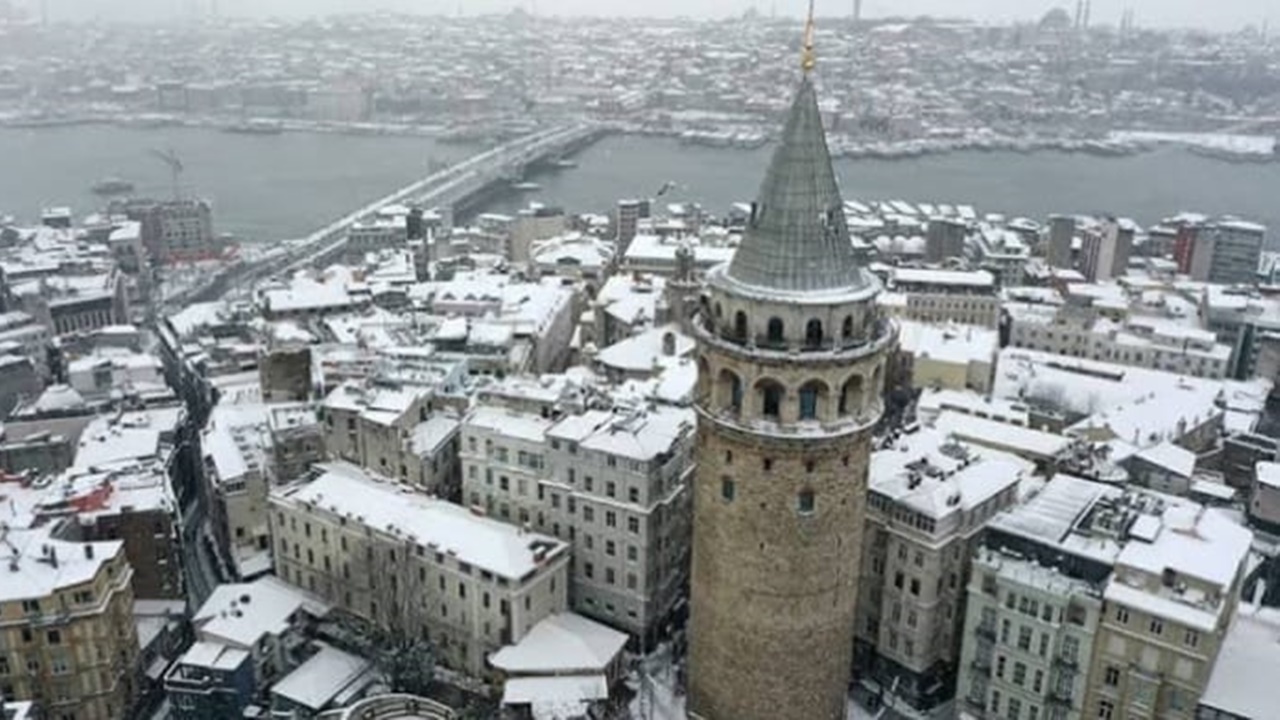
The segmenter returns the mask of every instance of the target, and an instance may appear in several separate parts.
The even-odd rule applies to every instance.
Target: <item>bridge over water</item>
[[[601,126],[584,123],[574,123],[534,132],[478,154],[411,184],[337,219],[300,240],[288,241],[262,255],[229,267],[200,286],[164,299],[165,311],[172,312],[190,303],[210,301],[222,296],[233,285],[282,272],[292,272],[336,255],[345,246],[348,231],[356,223],[389,206],[401,204],[437,210],[448,220],[452,218],[454,209],[498,184],[520,179],[531,166],[571,154],[595,141],[607,131]]]

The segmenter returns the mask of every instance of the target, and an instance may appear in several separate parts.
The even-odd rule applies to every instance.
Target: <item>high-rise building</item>
[[[1132,252],[1133,232],[1131,228],[1113,220],[1108,220],[1085,229],[1082,239],[1081,258],[1081,273],[1091,282],[1102,282],[1124,275]]]
[[[1049,237],[1047,257],[1050,266],[1056,268],[1070,268],[1072,264],[1072,243],[1075,235],[1076,221],[1072,216],[1055,215],[1050,217]]]
[[[812,81],[805,72],[734,259],[708,273],[708,304],[693,325],[699,347],[698,466],[695,480],[688,707],[692,717],[708,720],[832,720],[846,716],[872,427],[881,415],[885,362],[897,334],[875,303],[881,288],[852,247]],[[812,67],[812,55],[806,52],[805,71]]]
[[[1262,251],[1265,244],[1266,226],[1230,218],[1226,218],[1210,224],[1185,222],[1179,226],[1174,253],[1179,272],[1188,275],[1194,280],[1222,284],[1252,284],[1257,282]]]
[[[968,234],[968,224],[956,218],[936,217],[929,220],[926,233],[926,249],[925,260],[930,263],[941,263],[951,258],[963,257],[965,253],[965,239]]]

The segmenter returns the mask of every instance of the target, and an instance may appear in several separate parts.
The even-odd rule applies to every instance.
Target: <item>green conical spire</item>
[[[869,283],[851,241],[812,83],[806,72],[792,105],[784,129],[759,191],[745,234],[726,275],[743,285],[789,293],[824,292],[860,289]]]

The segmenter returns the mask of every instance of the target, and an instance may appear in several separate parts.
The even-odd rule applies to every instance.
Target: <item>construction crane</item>
[[[179,157],[174,150],[170,149],[166,150],[159,150],[153,149],[149,152],[168,166],[171,174],[173,198],[176,201],[181,199],[181,187],[180,185],[181,175],[184,169],[183,165]]]

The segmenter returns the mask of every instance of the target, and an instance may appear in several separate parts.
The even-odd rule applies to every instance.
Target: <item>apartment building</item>
[[[78,720],[124,720],[133,718],[139,646],[133,615],[132,569],[128,563],[122,542],[67,542],[50,537],[47,527],[23,531],[0,525],[0,541],[12,551],[0,569],[0,697],[13,701],[32,701],[52,718],[74,718]]]
[[[469,503],[502,520],[528,525],[573,543],[572,602],[574,610],[632,634],[647,644],[663,634],[663,627],[671,618],[687,578],[687,557],[690,529],[688,484],[693,470],[694,416],[688,409],[661,406],[641,409],[593,410],[555,420],[509,408],[480,406],[464,420],[462,431],[463,497]]]
[[[1153,317],[1135,316],[1119,322],[1075,307],[1066,308],[1044,305],[1009,303],[1004,308],[1010,319],[1009,344],[1014,347],[1208,378],[1224,378],[1232,368],[1233,347],[1218,342],[1214,332],[1189,327],[1184,323]]]
[[[1223,512],[1166,495],[1096,483],[1060,473],[1031,500],[992,519],[970,583],[959,690],[967,712],[985,718],[1050,720],[1144,718],[1192,719],[1237,603],[1251,534]]]
[[[998,296],[995,277],[985,270],[969,271],[902,268],[892,269],[889,278],[889,291],[906,295],[906,306],[902,317],[912,320],[937,323],[950,322],[996,328],[1000,318],[1000,300]]]
[[[424,387],[369,383],[350,381],[338,386],[324,400],[321,407],[325,448],[330,457],[347,461],[386,476],[408,481],[410,477],[410,466],[416,463],[409,440],[417,425],[426,420],[431,391]]]
[[[394,631],[420,634],[434,642],[443,665],[475,675],[485,674],[487,656],[501,647],[519,641],[539,620],[567,609],[569,584],[569,546],[557,539],[493,520],[343,462],[317,466],[315,475],[271,492],[271,526],[277,576],[350,613]]]
[[[1017,502],[1020,481],[1032,474],[1035,466],[1012,455],[956,442],[943,432],[925,428],[898,437],[872,455],[855,646],[855,669],[886,685],[896,686],[895,694],[919,710],[928,710],[953,697],[955,670],[960,654],[966,584],[971,556],[987,518]]]

